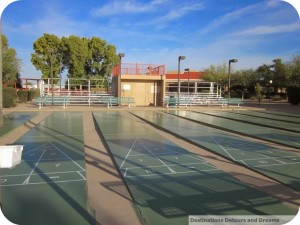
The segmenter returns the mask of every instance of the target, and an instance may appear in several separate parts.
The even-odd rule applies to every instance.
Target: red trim
[[[180,74],[180,79],[202,79],[204,74],[204,72],[189,72],[189,76],[188,77],[188,72],[184,72],[186,73]],[[178,79],[178,74],[166,74],[166,79]]]

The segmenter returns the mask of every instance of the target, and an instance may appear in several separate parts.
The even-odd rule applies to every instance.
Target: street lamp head
[[[272,80],[268,81],[270,82],[271,85],[273,81]]]
[[[178,58],[179,62],[181,60],[183,60],[187,58],[184,56],[179,56]]]
[[[230,58],[229,63],[234,63],[238,62],[238,59],[231,59]]]
[[[125,56],[125,54],[124,53],[120,53],[117,55],[121,58]]]
[[[188,72],[190,71],[190,68],[186,68],[185,71]]]

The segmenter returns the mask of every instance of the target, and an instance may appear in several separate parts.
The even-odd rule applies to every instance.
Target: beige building
[[[133,97],[135,102],[133,105],[138,106],[160,106],[163,104],[162,100],[165,95],[165,65],[140,64],[136,64],[122,63],[122,66],[118,65],[114,68],[113,72],[112,83],[112,90],[115,96],[120,97]]]

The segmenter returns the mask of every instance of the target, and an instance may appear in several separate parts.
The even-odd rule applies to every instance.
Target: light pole
[[[271,99],[271,86],[273,81],[271,79],[269,82],[269,103]]]
[[[62,78],[61,71],[62,73],[63,63],[61,62],[60,61],[59,68],[60,82],[60,95],[61,93],[61,85],[62,83],[61,84]]]
[[[2,27],[1,14],[0,17],[0,127],[4,126],[3,125],[3,110],[2,112],[3,104],[3,89],[2,84],[3,86],[2,78],[3,74],[2,73],[3,68],[2,70]]]
[[[230,59],[229,61],[228,76],[228,97],[230,100],[230,77],[231,63],[235,63],[238,62],[238,59]]]
[[[180,91],[180,61],[185,59],[187,57],[183,56],[179,56],[178,59],[178,91],[177,96],[179,101]]]
[[[49,48],[48,51],[50,54],[50,68],[51,84],[51,88],[52,102],[52,106],[54,105],[54,101],[53,90],[53,56],[54,50],[53,48]]]
[[[121,82],[122,66],[122,59],[125,55],[124,53],[120,53],[118,54],[119,58],[120,66],[118,78],[118,93],[117,91],[118,96],[116,97],[121,97]]]
[[[190,94],[189,89],[190,75],[190,68],[187,68],[184,70],[188,72],[188,97]]]

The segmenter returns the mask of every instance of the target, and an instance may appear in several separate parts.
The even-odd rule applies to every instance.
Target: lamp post
[[[62,78],[62,74],[61,76],[63,65],[62,61],[61,63],[60,61],[59,68],[60,82],[60,95],[61,93],[61,85],[62,83],[61,84]]]
[[[190,93],[189,90],[190,74],[190,68],[187,68],[184,70],[188,72],[188,97]]]
[[[2,27],[1,14],[0,17],[0,127],[4,126],[3,125],[3,110],[2,112],[3,108],[3,89],[2,84],[3,86],[2,78],[3,74],[2,73],[3,68],[2,70]]]
[[[230,82],[230,77],[231,63],[235,63],[238,62],[238,59],[230,59],[229,61],[228,76],[228,97],[230,100],[230,85],[231,87]]]
[[[54,105],[54,101],[53,90],[53,56],[54,50],[53,48],[49,48],[48,51],[50,54],[50,68],[51,84],[51,88],[52,102],[52,106]]]
[[[118,54],[119,58],[120,66],[118,78],[118,93],[117,91],[118,96],[116,97],[121,97],[121,82],[122,66],[122,59],[125,55],[124,53],[120,53]]]
[[[185,59],[187,57],[183,56],[179,56],[178,59],[178,91],[177,96],[179,101],[180,91],[180,61]]]
[[[271,86],[273,81],[271,79],[269,82],[269,103],[271,99]]]

